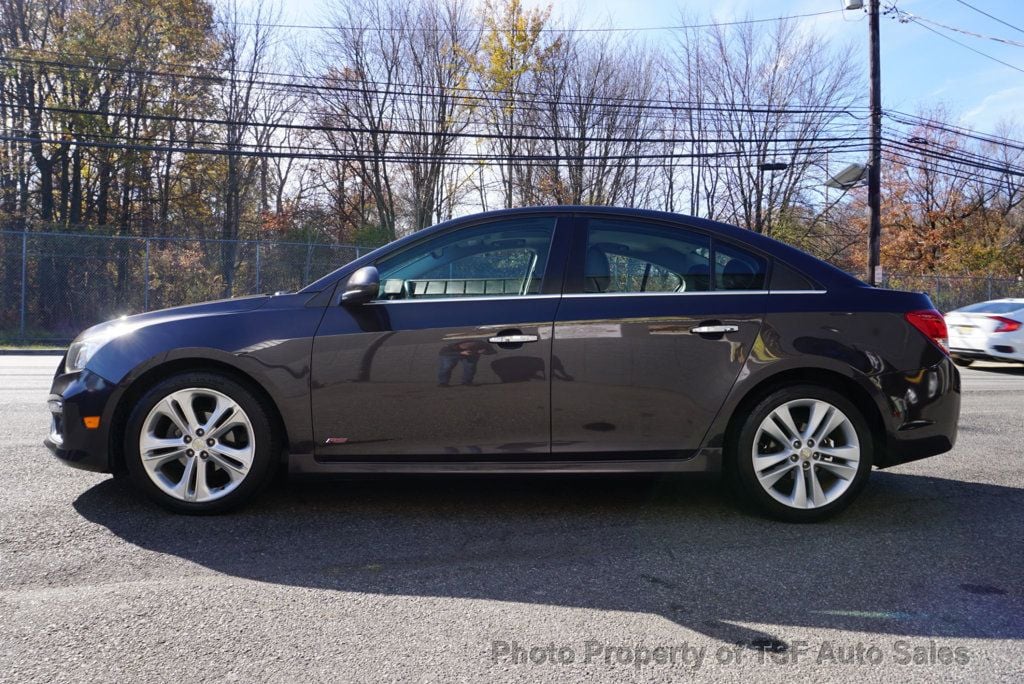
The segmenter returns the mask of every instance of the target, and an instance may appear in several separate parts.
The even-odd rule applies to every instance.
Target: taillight
[[[944,352],[948,354],[948,334],[945,319],[938,311],[931,309],[907,312],[904,319],[930,340]]]
[[[997,326],[994,331],[998,333],[1015,331],[1021,329],[1022,323],[1018,321],[1000,316],[993,315],[988,317],[993,320],[997,321]]]

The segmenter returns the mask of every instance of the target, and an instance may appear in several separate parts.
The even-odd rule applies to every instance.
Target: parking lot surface
[[[163,512],[108,477],[65,468],[40,445],[49,421],[44,404],[57,357],[0,357],[0,681],[109,681],[577,681],[712,679],[730,681],[927,681],[1022,681],[1024,665],[1024,368],[984,365],[963,371],[964,396],[959,440],[954,452],[872,475],[868,488],[850,510],[827,523],[798,526],[764,520],[738,509],[713,481],[675,477],[401,478],[279,483],[253,506],[225,517],[183,517]]]

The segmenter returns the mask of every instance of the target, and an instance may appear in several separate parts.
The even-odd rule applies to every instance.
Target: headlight
[[[83,370],[98,350],[110,341],[132,331],[137,327],[118,319],[89,329],[84,332],[72,342],[69,347],[65,363],[65,372],[77,372]]]

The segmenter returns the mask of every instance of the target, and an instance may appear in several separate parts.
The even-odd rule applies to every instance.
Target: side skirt
[[[721,470],[721,449],[703,449],[688,458],[660,459],[608,459],[592,460],[466,461],[462,462],[444,461],[332,461],[318,460],[311,454],[290,454],[288,458],[289,475],[345,474],[543,474],[598,473],[715,473]]]

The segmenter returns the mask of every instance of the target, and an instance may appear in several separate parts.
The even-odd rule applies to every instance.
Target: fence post
[[[987,299],[990,300],[992,299],[992,288],[993,278],[991,274],[988,276],[987,289]]]
[[[355,253],[356,259],[360,258],[361,254],[361,249],[359,245],[355,245]]]
[[[305,263],[303,283],[310,283],[310,276],[311,262],[313,250],[313,245],[314,244],[307,242],[307,253]]]
[[[148,236],[145,240],[145,253],[144,276],[144,312],[149,310],[150,273],[150,239]]]
[[[255,243],[255,290],[254,294],[258,294],[261,293],[261,258],[260,241],[258,238]]]
[[[20,308],[20,338],[24,341],[26,333],[26,318],[27,296],[27,231],[23,230],[22,235],[21,256],[22,254],[21,275]]]

